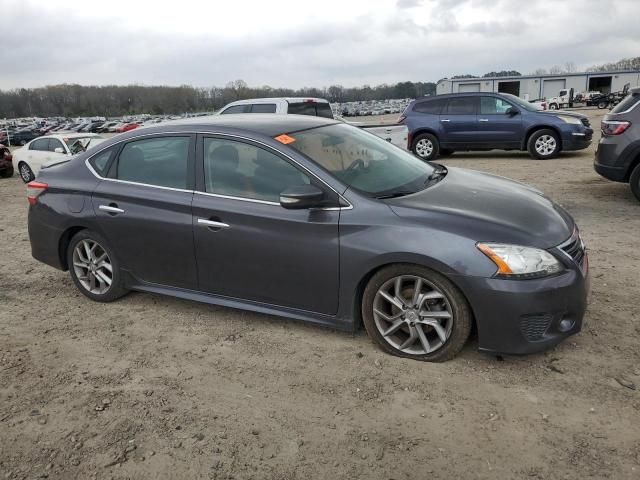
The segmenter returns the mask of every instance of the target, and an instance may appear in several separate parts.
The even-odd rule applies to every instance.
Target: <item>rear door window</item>
[[[291,102],[288,106],[288,114],[303,115],[318,116],[328,118],[333,118],[333,113],[329,104],[324,102]]]
[[[635,107],[635,106],[640,100],[640,94],[630,94],[625,97],[621,102],[612,109],[611,113],[617,113],[624,112],[631,109]]]
[[[237,105],[229,107],[220,113],[223,114],[232,114],[245,113],[249,113],[251,108],[251,105],[247,104],[248,105]]]
[[[275,113],[276,111],[276,105],[274,104],[253,104],[251,107],[251,113]]]
[[[48,151],[49,147],[49,139],[45,138],[43,139],[38,139],[33,141],[29,146],[29,150],[44,151]]]
[[[428,100],[417,103],[413,106],[413,111],[420,113],[433,114],[437,115],[440,114],[443,107],[447,103],[447,99],[437,99],[433,100]]]
[[[117,165],[115,179],[150,185],[183,189],[188,188],[188,165],[190,137],[186,136],[173,136],[169,137],[158,137],[130,142],[125,145],[119,155]]]
[[[106,174],[110,159],[115,152],[115,147],[110,147],[94,156],[89,160],[89,162],[96,172],[101,176],[105,176]]]
[[[444,113],[452,115],[472,115],[476,114],[476,109],[477,97],[472,97],[470,96],[468,97],[450,98],[446,109]]]

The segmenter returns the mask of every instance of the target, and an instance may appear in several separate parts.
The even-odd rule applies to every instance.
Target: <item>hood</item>
[[[425,223],[429,227],[442,229],[465,235],[477,241],[508,243],[547,249],[559,245],[570,237],[574,228],[574,221],[566,211],[551,201],[536,189],[502,177],[470,170],[450,167],[445,177],[438,183],[424,190],[411,195],[385,200],[393,211],[401,217]]]
[[[586,115],[571,111],[557,110],[546,110],[537,112],[546,115],[560,115],[572,117],[580,119],[587,118],[587,116]]]

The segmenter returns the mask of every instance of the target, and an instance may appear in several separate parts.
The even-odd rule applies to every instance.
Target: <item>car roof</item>
[[[234,105],[240,105],[262,103],[271,103],[275,102],[284,101],[291,103],[301,103],[305,102],[316,103],[329,103],[326,99],[311,97],[268,97],[266,98],[258,98],[238,100],[230,103],[224,106],[226,107]]]
[[[498,96],[502,96],[507,95],[500,92],[461,92],[459,93],[455,93],[441,94],[422,97],[415,99],[415,103],[416,102],[428,101],[438,99],[454,98],[468,96],[489,96],[493,95]]]
[[[45,138],[54,138],[62,140],[67,139],[77,138],[96,137],[100,135],[93,133],[79,133],[66,133],[68,134],[63,133],[46,135],[39,137],[40,139]]]
[[[146,126],[136,129],[138,132],[143,129],[150,132],[161,132],[172,126],[187,127],[183,129],[195,129],[207,132],[214,132],[221,128],[240,130],[251,132],[272,137],[279,134],[288,133],[339,123],[335,120],[317,116],[301,115],[257,114],[228,114],[226,115],[212,115],[168,121],[152,126]]]

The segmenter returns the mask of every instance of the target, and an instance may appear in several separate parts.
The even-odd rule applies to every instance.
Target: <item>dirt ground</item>
[[[574,214],[590,252],[592,296],[582,332],[546,354],[499,358],[479,353],[473,339],[456,359],[444,364],[429,364],[391,357],[377,350],[362,331],[354,336],[277,318],[136,292],[112,304],[93,303],[76,290],[68,275],[32,260],[26,228],[27,201],[23,184],[17,176],[0,183],[0,479],[60,478],[141,479],[207,478],[220,479],[552,479],[640,479],[640,376],[639,248],[640,206],[625,185],[608,182],[594,173],[592,166],[594,147],[547,162],[533,161],[524,153],[493,152],[456,154],[443,163],[496,173],[535,185]],[[601,112],[588,111],[597,130]]]

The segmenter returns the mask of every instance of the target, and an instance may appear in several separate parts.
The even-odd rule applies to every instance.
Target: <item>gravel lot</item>
[[[639,335],[640,207],[626,185],[609,183],[592,170],[593,148],[546,162],[533,161],[523,152],[458,153],[443,163],[496,173],[535,185],[574,214],[590,251],[593,293],[582,333],[545,354],[500,359],[477,352],[473,339],[458,358],[446,364],[428,364],[390,357],[377,350],[362,331],[354,336],[277,318],[136,292],[112,304],[92,303],[76,290],[67,274],[38,263],[31,258],[26,226],[27,205],[24,185],[18,177],[0,181],[0,246],[0,478],[74,478],[361,479],[466,478],[489,479],[640,478],[640,464],[640,370]],[[591,109],[592,122],[597,128],[601,113]]]

